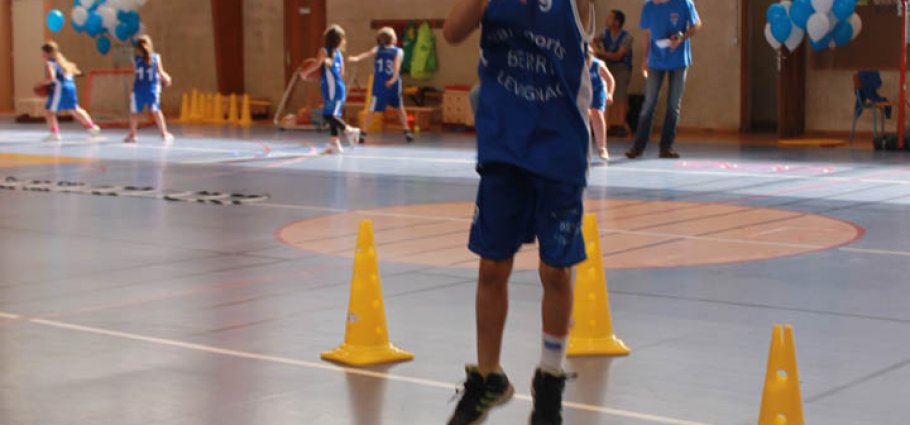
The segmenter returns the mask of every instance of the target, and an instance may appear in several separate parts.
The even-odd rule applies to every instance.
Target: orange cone
[[[213,110],[211,118],[211,122],[214,124],[224,124],[225,120],[224,107],[224,101],[223,96],[218,92],[213,98],[213,104],[212,108]]]
[[[250,103],[250,99],[249,95],[243,95],[241,115],[239,122],[239,125],[244,126],[251,126],[253,122],[252,120]]]
[[[322,353],[320,357],[324,360],[355,366],[366,366],[411,360],[415,355],[395,347],[389,340],[377,258],[371,221],[365,220],[360,223],[354,262],[354,267],[347,319],[344,343],[336,349]]]
[[[583,219],[582,231],[586,246],[587,260],[577,267],[574,294],[574,306],[572,318],[573,325],[569,333],[567,356],[624,356],[630,354],[630,349],[614,333],[609,304],[609,298],[600,245],[600,240],[596,217],[592,214],[586,214]]]
[[[190,121],[194,123],[199,122],[202,118],[202,108],[200,94],[197,89],[193,89],[192,92]]]
[[[233,125],[238,125],[240,120],[237,102],[237,95],[232,93],[229,97],[229,103],[228,122]]]
[[[182,97],[180,113],[179,120],[180,123],[189,123],[191,120],[191,108],[189,96],[187,93],[183,93]]]
[[[800,385],[792,326],[775,325],[773,331],[769,353],[769,357],[758,425],[805,425],[801,396]]]

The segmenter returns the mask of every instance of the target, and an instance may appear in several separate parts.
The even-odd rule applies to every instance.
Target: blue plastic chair
[[[853,75],[854,83],[855,104],[853,121],[851,130],[850,143],[853,144],[855,137],[857,124],[864,111],[868,109],[872,110],[873,126],[873,134],[875,139],[885,134],[885,120],[889,116],[892,105],[887,99],[879,95],[877,91],[882,85],[880,71],[860,71]]]

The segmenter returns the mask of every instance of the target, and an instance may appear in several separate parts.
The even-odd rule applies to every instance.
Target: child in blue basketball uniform
[[[360,130],[350,126],[342,119],[344,104],[346,100],[346,86],[343,80],[344,72],[344,63],[343,50],[346,42],[344,29],[337,25],[332,25],[325,32],[325,47],[318,51],[316,61],[311,65],[301,70],[301,76],[304,78],[317,70],[321,69],[321,85],[324,104],[323,117],[330,126],[332,139],[330,144],[322,153],[327,154],[343,153],[344,149],[341,144],[340,136],[343,132],[349,143],[354,144],[359,138]]]
[[[413,142],[414,137],[409,128],[407,114],[403,102],[401,76],[400,72],[404,54],[403,49],[397,47],[397,35],[392,27],[384,27],[379,30],[377,39],[378,45],[372,49],[359,55],[350,58],[351,63],[356,63],[370,57],[375,57],[375,63],[372,92],[372,99],[369,112],[363,125],[364,129],[369,129],[375,113],[383,113],[388,107],[395,108],[398,112],[407,143]],[[364,143],[367,133],[362,130],[360,136],[360,143]]]
[[[590,111],[590,118],[595,141],[598,149],[598,156],[603,160],[609,160],[609,154],[607,148],[607,125],[605,115],[606,107],[612,104],[612,99],[615,88],[615,80],[603,61],[594,56],[593,50],[589,50],[588,56],[589,70],[592,86],[593,99]]]
[[[130,101],[131,116],[130,121],[130,131],[124,142],[134,144],[137,140],[137,132],[139,121],[145,111],[151,113],[159,129],[162,139],[167,143],[172,142],[174,138],[168,131],[164,115],[160,109],[160,99],[162,86],[170,86],[172,80],[169,74],[164,70],[160,55],[155,53],[151,37],[144,35],[137,38],[136,43],[137,54],[134,60],[134,86]]]
[[[59,129],[59,123],[57,117],[57,112],[69,111],[79,121],[89,133],[92,138],[100,136],[100,129],[93,121],[87,112],[79,106],[76,86],[74,76],[80,73],[78,67],[67,59],[60,51],[59,46],[54,42],[48,42],[42,46],[42,56],[46,63],[45,79],[37,84],[35,88],[47,87],[49,93],[45,111],[46,122],[51,134],[44,139],[48,142],[57,142],[62,140]]]
[[[592,102],[591,82],[587,60],[588,45],[593,37],[593,0],[456,0],[447,20],[443,31],[448,42],[462,42],[476,29],[482,26],[479,100],[476,115],[478,146],[478,171],[481,177],[469,248],[481,256],[476,301],[478,365],[466,367],[467,377],[459,403],[448,425],[470,425],[482,422],[492,408],[507,402],[514,391],[500,365],[501,344],[508,307],[508,283],[515,255],[522,245],[537,239],[540,245],[540,275],[543,286],[543,334],[541,360],[533,381],[534,406],[530,421],[532,425],[562,425],[562,394],[567,378],[563,368],[573,297],[571,280],[572,268],[586,258],[581,229],[590,140],[589,112]]]

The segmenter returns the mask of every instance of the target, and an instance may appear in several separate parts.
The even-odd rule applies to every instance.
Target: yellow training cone
[[[204,104],[205,106],[204,121],[207,123],[211,123],[214,119],[214,95],[210,93],[205,95],[205,100]]]
[[[395,347],[389,340],[377,258],[371,221],[363,220],[360,225],[354,262],[354,267],[347,318],[345,340],[341,346],[333,350],[322,353],[320,357],[324,360],[355,366],[366,366],[411,360],[415,355]]]
[[[251,114],[250,99],[249,95],[243,95],[241,115],[239,122],[239,125],[244,126],[249,126],[253,123]]]
[[[769,357],[758,425],[804,425],[800,385],[792,326],[775,325],[769,352]]]
[[[576,273],[574,293],[573,325],[569,334],[567,356],[624,356],[630,354],[630,349],[614,333],[610,311],[606,277],[604,273],[603,258],[599,244],[600,240],[596,217],[592,214],[586,214],[583,219],[582,231],[588,259],[579,266]]]
[[[190,118],[192,122],[198,122],[201,118],[201,109],[200,96],[198,90],[194,89],[192,90],[191,105],[191,109]]]
[[[191,108],[189,96],[187,93],[183,93],[182,97],[180,113],[179,118],[179,122],[184,123],[189,123],[191,119]]]
[[[237,95],[232,93],[229,97],[229,103],[228,122],[233,125],[239,124],[240,119],[239,116],[237,101]]]
[[[211,119],[211,122],[215,124],[222,124],[225,122],[224,107],[224,101],[223,96],[218,92],[213,99],[213,111]]]

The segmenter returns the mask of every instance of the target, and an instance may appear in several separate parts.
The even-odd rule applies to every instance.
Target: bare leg
[[[597,109],[591,109],[590,112],[591,121],[597,147],[602,150],[606,148],[606,121],[604,116],[604,112]]]
[[[46,125],[47,123],[48,128],[51,133],[59,133],[59,124],[58,119],[55,112],[51,111],[45,111]]]
[[[543,330],[546,335],[563,336],[568,336],[573,304],[572,275],[572,267],[554,267],[541,263],[539,272],[544,292],[542,306]]]
[[[398,110],[401,123],[402,126],[405,131],[406,132],[410,132],[411,130],[409,126],[407,113],[405,108],[403,104]]]
[[[78,107],[71,111],[72,115],[86,128],[88,129],[94,126],[94,122],[92,120],[90,116],[85,110],[80,107]]]
[[[513,259],[497,261],[482,259],[480,263],[479,276],[476,297],[476,315],[478,366],[481,373],[485,376],[500,369],[500,361],[503,333],[508,311],[508,282],[513,266]]]
[[[168,139],[172,137],[168,130],[166,120],[164,114],[160,111],[153,111],[152,115],[159,129],[161,135],[163,139]],[[137,126],[138,124],[138,118],[137,120]]]
[[[131,141],[135,140],[137,136],[138,130],[139,121],[141,117],[141,114],[130,114],[130,122],[129,133],[126,140]]]

